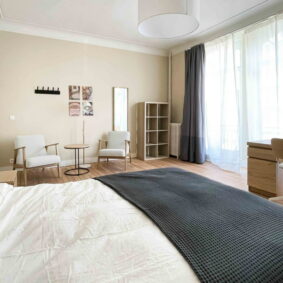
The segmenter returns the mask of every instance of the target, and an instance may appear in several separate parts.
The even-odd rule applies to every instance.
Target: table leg
[[[87,174],[89,171],[89,169],[85,168],[81,168],[80,165],[80,159],[79,148],[76,148],[75,151],[75,163],[74,168],[64,171],[65,175],[74,176],[81,176],[79,175]]]
[[[80,175],[80,165],[79,152],[79,148],[78,150],[78,175]]]

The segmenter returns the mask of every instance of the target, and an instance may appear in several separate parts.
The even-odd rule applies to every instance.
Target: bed
[[[133,193],[138,183],[145,184],[144,190],[151,188],[151,181],[162,193],[162,182],[174,183],[174,177],[170,181],[163,178],[172,175],[179,179],[181,173],[193,181],[194,175],[178,169],[171,168],[134,173],[118,174],[113,176],[55,185],[45,184],[29,187],[15,187],[5,184],[0,184],[0,282],[165,282],[209,282],[197,272],[195,266],[190,264],[182,250],[172,239],[172,235],[163,229],[158,221],[135,202],[130,195],[124,194],[128,183],[131,188],[129,194]],[[274,256],[272,264],[276,263],[279,271],[273,282],[279,282],[283,277],[282,256],[282,240],[276,243],[279,253]],[[269,204],[268,209],[275,207],[276,213],[282,215],[278,204]],[[128,182],[126,178],[134,180],[135,185]],[[117,178],[127,185],[118,184]],[[219,282],[228,282],[224,277]],[[174,186],[174,191],[178,192],[178,188]],[[204,178],[204,182],[211,181]],[[230,271],[225,270],[224,274]]]

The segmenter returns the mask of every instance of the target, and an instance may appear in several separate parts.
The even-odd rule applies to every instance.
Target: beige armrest
[[[60,144],[58,143],[53,143],[55,144],[50,144],[45,146],[46,149],[51,146],[56,146]]]
[[[18,151],[21,150],[22,150],[23,159],[23,163],[25,166],[26,158],[26,153],[25,151],[26,147],[24,146],[22,147],[21,147],[14,149],[14,166],[15,166],[17,159]]]
[[[49,147],[54,146],[55,146],[56,155],[58,155],[58,150],[57,145],[58,147],[59,143],[53,143],[55,144],[50,144],[45,146],[45,148],[47,151]]]
[[[20,147],[13,150],[16,151],[23,149],[21,150],[23,150],[27,147],[24,146],[22,147]]]
[[[102,149],[102,145],[105,144],[107,147],[108,141],[106,140],[101,140],[100,138],[99,143],[99,150]]]
[[[125,153],[127,156],[127,144],[129,147],[129,154],[131,157],[131,144],[130,140],[125,140]]]

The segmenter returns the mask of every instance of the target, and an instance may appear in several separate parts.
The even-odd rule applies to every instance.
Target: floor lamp
[[[83,168],[90,168],[91,166],[91,164],[87,164],[85,161],[85,149],[83,149],[83,164],[79,166],[81,166]],[[83,144],[85,144],[85,120],[83,120],[83,128],[82,132],[83,136]]]

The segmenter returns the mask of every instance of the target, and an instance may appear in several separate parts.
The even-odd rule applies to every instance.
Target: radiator
[[[170,155],[179,158],[180,152],[180,146],[181,128],[181,124],[179,123],[171,123],[170,126]]]

